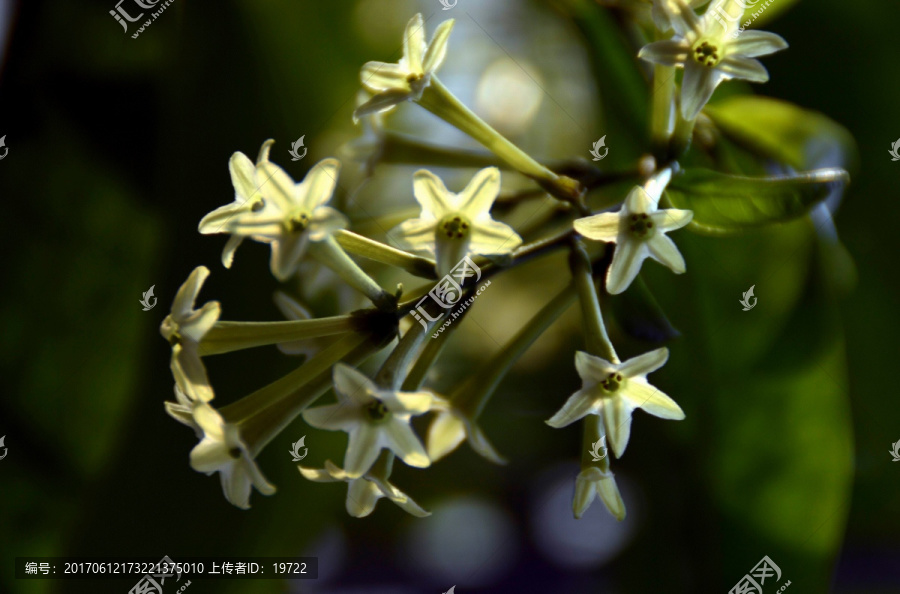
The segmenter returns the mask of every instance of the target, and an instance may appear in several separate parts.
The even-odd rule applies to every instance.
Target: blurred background
[[[125,592],[135,581],[15,581],[11,559],[28,555],[226,556],[319,556],[317,581],[194,581],[189,592],[438,593],[456,585],[456,592],[727,592],[766,554],[779,566],[795,593],[883,594],[900,591],[900,469],[887,452],[900,435],[892,332],[898,329],[896,251],[890,244],[900,205],[894,198],[898,167],[886,152],[900,134],[900,66],[893,27],[900,16],[898,3],[776,0],[754,25],[783,35],[792,49],[764,60],[773,80],[762,86],[725,85],[712,105],[730,93],[749,92],[783,99],[827,116],[853,136],[808,166],[843,164],[854,177],[848,191],[829,200],[837,231],[818,218],[724,239],[675,233],[689,270],[678,278],[656,264],[647,264],[641,277],[658,304],[625,296],[610,307],[617,319],[609,328],[621,355],[633,357],[669,337],[670,362],[652,379],[686,410],[686,421],[669,424],[638,411],[627,456],[613,463],[629,515],[619,524],[596,502],[581,521],[572,520],[571,500],[581,447],[580,429],[552,430],[543,423],[579,385],[572,352],[583,347],[576,307],[534,345],[502,385],[481,419],[484,430],[510,463],[496,468],[464,446],[425,472],[396,464],[394,482],[434,515],[416,520],[386,500],[365,520],[346,516],[344,486],[308,483],[287,456],[292,442],[306,434],[310,465],[342,459],[346,435],[314,430],[298,420],[262,453],[259,466],[279,490],[272,498],[253,493],[249,512],[234,508],[223,498],[218,479],[193,472],[187,461],[194,434],[165,415],[162,402],[173,399],[168,346],[157,330],[179,285],[201,263],[213,271],[200,300],[219,300],[228,320],[278,320],[266,246],[246,243],[228,271],[218,261],[226,238],[196,233],[201,216],[234,198],[226,163],[235,150],[254,157],[264,139],[275,138],[272,159],[299,180],[318,159],[334,155],[360,132],[351,121],[361,64],[369,60],[396,61],[405,21],[421,10],[430,33],[444,17],[457,19],[441,78],[467,105],[541,160],[586,158],[594,140],[606,134],[609,170],[628,169],[647,149],[647,70],[634,58],[637,29],[621,16],[641,2],[572,0],[463,0],[446,12],[437,0],[226,0],[216,3],[176,0],[135,39],[110,16],[114,1],[0,0],[0,133],[9,151],[0,163],[4,254],[0,298],[0,430],[9,454],[0,463],[0,592]],[[567,282],[563,257],[554,255],[495,278],[459,331],[428,384],[444,392],[487,358]],[[383,222],[413,213],[410,163],[379,166],[365,185],[360,166],[345,161],[340,198],[359,232],[381,239]],[[292,369],[296,362],[270,346],[207,360],[218,403],[232,402]],[[443,145],[479,150],[475,143],[411,103],[388,117],[385,126]],[[364,305],[326,277],[298,288],[320,316]],[[503,215],[520,230],[546,205],[538,199]],[[434,168],[454,191],[463,188],[473,169]],[[310,154],[292,163],[287,150],[302,135]],[[152,284],[160,306],[144,312],[137,301]],[[759,306],[744,313],[737,301],[752,284]],[[600,191],[599,201],[622,200],[625,185]],[[383,282],[421,283],[373,268]],[[503,188],[528,187],[509,172]]]

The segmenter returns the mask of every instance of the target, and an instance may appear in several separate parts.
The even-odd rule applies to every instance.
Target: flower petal
[[[594,241],[615,242],[617,238],[620,226],[620,215],[617,213],[603,213],[578,219],[574,221],[574,229],[583,236]]]
[[[630,437],[631,427],[631,419],[633,408],[628,400],[622,397],[616,397],[604,402],[602,412],[607,438],[617,458],[620,458],[627,446]]]
[[[264,476],[256,463],[250,456],[245,447],[242,447],[242,457],[238,466],[249,478],[254,487],[261,493],[265,495],[273,495],[276,491],[276,487],[270,483]]]
[[[509,461],[502,456],[490,442],[482,430],[476,422],[472,421],[467,421],[467,427],[468,443],[473,450],[482,457],[495,464],[500,465],[506,465]]]
[[[604,476],[598,480],[595,484],[597,492],[607,509],[616,519],[620,521],[624,520],[626,513],[625,506],[613,475],[610,472],[610,476]]]
[[[211,301],[204,304],[199,310],[195,310],[192,314],[183,320],[180,327],[182,337],[187,339],[196,344],[198,344],[214,325],[220,316],[221,312],[221,306],[219,302],[215,301]]]
[[[280,167],[268,161],[263,161],[258,166],[258,181],[260,185],[259,190],[265,200],[275,206],[282,213],[288,213],[296,206],[295,201],[296,184],[290,176]]]
[[[645,242],[650,255],[653,259],[667,267],[677,274],[681,274],[685,272],[686,268],[686,264],[683,257],[675,244],[669,237],[662,233],[658,233],[653,237]]]
[[[196,299],[206,279],[210,273],[209,269],[204,266],[199,266],[192,271],[185,283],[181,286],[176,294],[172,307],[172,315],[179,324],[192,313]]]
[[[660,418],[672,420],[681,420],[685,418],[685,414],[678,404],[662,391],[641,379],[629,379],[623,392],[623,397],[627,398],[634,408],[641,408],[650,414]]]
[[[569,425],[581,419],[590,414],[597,414],[598,410],[593,394],[592,390],[579,390],[569,397],[565,403],[546,423],[552,427],[557,428],[561,428]]]
[[[331,475],[325,468],[321,469],[298,466],[299,472],[308,480],[315,482],[327,483],[342,482],[331,476]]]
[[[408,71],[399,64],[370,61],[363,65],[360,74],[362,85],[374,93],[378,93],[390,90],[400,90],[406,93],[412,92],[407,79]]]
[[[335,391],[340,402],[349,407],[363,407],[371,404],[379,389],[375,383],[364,374],[347,364],[339,362],[333,367],[333,379]]]
[[[320,429],[333,430],[348,431],[363,422],[359,409],[351,405],[339,404],[326,405],[305,410],[302,414],[305,422],[312,426]]]
[[[606,379],[609,375],[618,371],[618,366],[600,357],[592,355],[583,351],[577,351],[575,357],[575,366],[578,373],[583,382],[583,388],[587,389]]]
[[[722,74],[718,68],[709,68],[688,60],[685,66],[681,92],[681,109],[684,119],[690,121],[695,120],[700,111],[707,103],[722,79]]]
[[[400,104],[410,100],[413,96],[411,91],[406,91],[402,89],[389,89],[389,90],[378,93],[361,105],[356,108],[353,114],[354,122],[365,116],[376,114],[387,111]]]
[[[403,43],[403,63],[411,73],[423,73],[423,57],[426,48],[424,20],[420,12],[410,19],[405,29]]]
[[[788,43],[780,36],[774,33],[762,31],[745,31],[735,40],[730,43],[728,49],[729,54],[734,53],[745,57],[752,58],[771,54],[789,48]]]
[[[520,235],[510,226],[486,217],[485,219],[473,221],[469,251],[475,254],[487,256],[505,254],[510,252],[521,245],[523,241]]]
[[[407,414],[418,415],[423,414],[432,409],[434,398],[434,394],[428,391],[408,392],[398,392],[382,390],[377,395],[391,412],[395,414]]]
[[[311,214],[318,207],[327,203],[332,197],[339,176],[341,164],[337,159],[329,158],[320,161],[310,170],[302,182],[295,188],[295,203]]]
[[[249,500],[252,487],[250,477],[235,464],[232,464],[220,470],[220,476],[223,492],[227,500],[233,505],[241,509],[250,509]]]
[[[448,191],[442,180],[430,171],[422,169],[415,172],[413,182],[413,189],[415,198],[422,208],[421,218],[429,218],[440,219],[445,215],[458,210],[457,197]]]
[[[642,378],[660,368],[666,363],[669,353],[667,348],[663,347],[643,354],[627,360],[619,366],[619,371],[628,378]]]
[[[666,233],[683,227],[690,223],[693,218],[693,212],[689,210],[670,209],[666,209],[649,214],[658,231]]]
[[[616,244],[612,262],[607,272],[606,283],[606,289],[609,294],[620,294],[628,288],[639,272],[643,261],[648,255],[647,248],[644,241],[637,241],[630,239],[626,239]]]
[[[235,152],[232,156],[229,162],[229,170],[231,178],[236,194],[235,201],[240,204],[252,200],[255,195],[259,192],[256,174],[257,170],[254,164],[247,156],[240,152]]]
[[[650,43],[641,48],[638,54],[638,58],[654,63],[669,66],[675,66],[684,64],[687,60],[690,49],[686,43],[682,40],[665,40]]]
[[[489,214],[492,205],[499,193],[501,176],[499,168],[489,167],[478,171],[458,197],[458,210],[474,220],[485,214]]]
[[[216,440],[207,436],[202,439],[192,450],[190,454],[190,463],[192,468],[197,471],[208,474],[225,468],[230,465],[234,464],[235,460],[230,454],[223,441]]]
[[[625,213],[621,213],[620,217],[626,214],[645,214],[655,212],[657,203],[653,196],[646,191],[642,186],[635,186],[629,193],[624,203],[625,207]]]
[[[214,393],[204,366],[195,348],[188,345],[173,345],[170,368],[177,385],[190,399],[203,402],[208,402],[214,399]]]
[[[455,19],[450,19],[441,23],[435,31],[431,41],[426,49],[423,61],[423,71],[430,74],[436,71],[442,64],[446,56],[449,37],[455,23]]]
[[[286,281],[297,271],[300,261],[305,253],[309,238],[307,232],[301,232],[286,235],[271,243],[270,270],[279,281]]]
[[[346,229],[349,225],[349,221],[346,216],[336,209],[326,206],[320,206],[313,211],[310,225],[307,231],[310,241],[322,241],[335,232],[341,229]]]
[[[769,75],[767,70],[758,60],[735,55],[731,55],[724,58],[717,68],[729,78],[747,80],[751,82],[764,83],[769,80]]]
[[[659,0],[662,7],[666,12],[669,17],[671,24],[677,35],[683,37],[692,32],[696,34],[702,34],[703,30],[700,19],[691,7],[681,0]]]
[[[233,262],[235,252],[242,242],[244,237],[240,235],[233,235],[229,237],[223,250],[221,259],[222,263],[225,268],[230,268]]]
[[[349,433],[349,441],[344,460],[344,470],[349,478],[358,478],[369,470],[377,458],[383,446],[380,439],[383,429],[377,428],[366,422],[361,422],[351,429]]]
[[[386,446],[390,449],[409,466],[424,468],[430,466],[431,462],[424,448],[408,423],[395,418],[392,418],[381,427],[386,442]]]
[[[576,519],[580,519],[596,497],[596,481],[593,476],[594,473],[598,474],[601,472],[597,469],[593,467],[583,471],[577,476],[575,486],[575,493],[573,501],[573,511]]]
[[[387,236],[389,242],[399,248],[416,253],[423,254],[433,258],[435,249],[435,233],[437,221],[432,218],[418,218],[405,221],[392,229]]]
[[[459,415],[449,411],[438,413],[429,427],[426,439],[426,448],[428,457],[434,462],[444,457],[455,450],[463,441],[466,437],[465,424]]]
[[[369,516],[374,509],[378,500],[382,495],[377,486],[365,478],[360,478],[349,481],[348,490],[345,506],[347,511],[351,516],[359,518]]]

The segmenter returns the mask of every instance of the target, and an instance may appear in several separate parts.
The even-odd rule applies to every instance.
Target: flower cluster
[[[737,78],[763,83],[769,75],[755,58],[787,47],[778,35],[750,31],[735,40],[711,7],[701,16],[694,11],[706,1],[654,0],[651,40],[635,56],[685,73],[679,84],[674,76],[655,82],[655,103],[665,115],[680,106],[681,125],[656,129],[668,143],[630,174],[634,183],[615,207],[592,208],[591,191],[607,183],[599,169],[577,178],[566,175],[578,167],[547,167],[495,131],[457,99],[436,74],[447,57],[453,20],[442,23],[427,44],[423,16],[411,18],[402,39],[403,54],[398,63],[368,62],[360,70],[364,91],[354,115],[367,131],[363,140],[351,144],[350,152],[369,174],[379,163],[388,110],[414,102],[483,144],[504,167],[534,184],[534,191],[556,200],[555,216],[567,217],[566,228],[556,235],[528,230],[535,238],[526,244],[524,231],[500,220],[501,168],[483,167],[458,191],[451,191],[437,174],[421,168],[412,175],[410,204],[416,200],[421,214],[396,225],[387,235],[388,244],[352,231],[352,217],[332,206],[341,192],[341,161],[330,157],[317,162],[299,183],[270,159],[271,139],[263,144],[255,163],[238,151],[229,162],[235,200],[202,217],[199,233],[228,235],[221,262],[227,269],[244,239],[271,245],[270,269],[275,280],[311,282],[310,264],[332,271],[337,281],[371,300],[370,308],[324,318],[285,285],[274,297],[288,320],[265,322],[225,321],[219,302],[194,305],[210,270],[196,268],[178,292],[160,331],[170,343],[176,400],[165,405],[172,418],[192,428],[199,440],[189,459],[198,473],[219,473],[226,499],[236,506],[247,509],[252,488],[268,496],[275,491],[255,462],[263,448],[299,416],[312,428],[349,434],[341,467],[326,459],[321,468],[297,467],[310,482],[347,482],[346,510],[355,517],[370,515],[379,499],[387,498],[415,517],[429,514],[390,481],[395,458],[415,469],[426,469],[465,442],[492,463],[505,463],[479,423],[479,417],[512,365],[577,298],[582,311],[585,349],[573,354],[582,387],[566,399],[552,394],[546,411],[562,406],[545,422],[554,429],[583,424],[584,450],[606,438],[616,459],[622,457],[630,440],[632,414],[637,408],[661,419],[684,420],[682,407],[646,378],[665,364],[670,351],[662,346],[621,362],[608,334],[600,304],[630,289],[647,257],[681,275],[687,263],[669,234],[695,222],[694,210],[674,207],[666,197],[682,169],[679,160],[689,148],[694,122],[721,81]],[[486,361],[442,397],[427,385],[448,337],[466,324],[456,323],[430,341],[426,339],[444,314],[437,311],[416,323],[400,323],[429,293],[436,279],[449,274],[462,259],[477,259],[483,279],[555,251],[568,251],[570,283]],[[306,355],[293,372],[220,409],[202,357],[275,344],[285,353]],[[622,520],[626,510],[608,459],[583,458],[575,483],[574,514],[579,518],[598,496],[611,514]],[[422,284],[411,290],[387,291],[360,259],[396,268]],[[367,375],[358,368],[386,346],[390,350],[378,369]],[[411,425],[412,417],[433,415],[424,442]],[[477,288],[464,277],[456,287],[456,300]],[[336,399],[332,404],[316,403],[332,389]]]

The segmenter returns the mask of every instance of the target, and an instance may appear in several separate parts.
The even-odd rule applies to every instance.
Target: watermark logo
[[[894,144],[893,142],[892,149],[888,152],[892,157],[892,161],[896,161],[900,160],[900,138]]]
[[[454,0],[451,2],[448,0],[439,0],[440,4],[443,6],[442,10],[449,10],[453,8],[457,5],[458,0]]]
[[[292,455],[293,459],[292,461],[296,462],[300,461],[306,457],[308,453],[308,448],[304,447],[305,445],[305,435],[296,442],[292,444],[292,449],[288,452]],[[303,454],[301,456],[299,452],[299,451],[302,446],[303,450]]]
[[[149,290],[142,294],[142,299],[138,302],[144,307],[143,311],[148,311],[153,308],[156,304],[158,300],[154,295],[153,290],[154,292],[155,285],[152,285]],[[153,299],[151,304],[150,299]]]
[[[596,462],[601,460],[607,456],[606,436],[604,434],[600,439],[592,444],[592,448],[588,452],[592,457],[592,461]],[[598,450],[602,448],[603,451],[602,456]]]
[[[467,255],[445,276],[436,284],[432,290],[418,301],[415,308],[409,314],[427,329],[428,323],[440,320],[446,314],[442,313],[435,317],[431,316],[423,304],[429,297],[444,309],[451,309],[459,303],[462,297],[463,290],[462,288],[468,278],[475,277],[473,282],[477,283],[480,279],[482,274],[480,269]],[[447,327],[465,311],[491,282],[489,279],[485,284],[479,287],[475,295],[471,297],[455,311],[450,312],[450,317],[432,337],[436,338]]]
[[[4,148],[2,155],[0,155],[0,160],[1,160],[7,156],[9,149],[5,144],[6,135],[2,136],[4,137],[0,137],[0,148]]]
[[[143,576],[131,590],[129,590],[129,594],[164,594],[163,585],[167,578],[171,578],[177,575],[176,582],[180,581],[181,577],[181,573],[177,564],[171,560],[168,556],[164,556],[153,568],[158,570],[158,573],[149,573]],[[177,592],[182,592],[192,583],[188,580]]]
[[[729,594],[763,594],[763,586],[768,578],[770,583],[780,581],[782,574],[781,570],[768,556],[764,556],[729,592]],[[790,579],[774,592],[781,593],[791,584]]]
[[[738,302],[744,307],[743,311],[748,311],[753,308],[756,304],[758,300],[754,295],[754,291],[755,285],[752,285],[749,290],[743,293],[743,299]],[[752,304],[750,301],[752,298]]]
[[[123,27],[123,31],[128,34],[128,23],[134,23],[143,18],[147,10],[158,9],[150,14],[151,18],[142,23],[138,29],[131,37],[135,40],[146,28],[150,26],[174,0],[166,0],[160,5],[161,0],[120,0],[109,13]],[[128,8],[122,6],[124,2]]]
[[[443,594],[455,594],[455,585],[452,587],[446,592]]]
[[[304,141],[305,135],[303,135],[292,144],[289,153],[292,157],[292,161],[296,161],[300,160],[306,156],[307,152],[307,147],[304,146]],[[303,154],[298,154],[299,148],[303,148]]]
[[[606,134],[593,144],[593,148],[590,152],[593,157],[593,161],[597,161],[601,160],[606,157],[609,151],[609,147],[605,147]],[[601,148],[606,148],[602,155],[598,153]]]
[[[5,437],[7,436],[3,435],[5,436],[0,437],[0,449],[1,447],[3,452],[0,456],[0,460],[4,459],[7,455],[8,452],[8,448],[6,448],[4,443],[5,441]]]
[[[898,442],[892,444],[893,449],[889,451],[893,458],[894,462],[900,461],[900,440],[896,441]],[[0,445],[2,445],[2,438],[0,438]]]

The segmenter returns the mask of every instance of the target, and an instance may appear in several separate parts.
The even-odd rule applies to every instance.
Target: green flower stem
[[[322,337],[353,331],[356,327],[353,318],[349,315],[337,316],[317,319],[273,322],[241,322],[225,321],[217,322],[203,338],[200,344],[199,353],[203,357],[256,347],[298,340]]]
[[[504,137],[456,98],[442,83],[437,76],[432,76],[430,83],[417,103],[447,122],[469,135],[519,172],[533,179],[555,197],[582,207],[584,190],[578,182],[568,177],[558,175],[539,163]]]
[[[447,343],[447,337],[461,324],[455,323],[449,327],[435,338],[426,342],[425,346],[402,385],[402,391],[415,391],[419,390],[434,362],[443,350]]]
[[[291,396],[324,371],[329,371],[333,365],[369,339],[367,335],[360,333],[352,333],[340,338],[307,360],[293,371],[279,379],[235,402],[221,408],[220,412],[227,421],[240,423],[259,411]]]
[[[332,235],[324,240],[310,243],[309,253],[320,262],[331,269],[349,284],[364,294],[381,310],[392,310],[396,308],[396,298],[385,291],[348,256]]]
[[[685,120],[678,109],[677,112],[675,129],[672,138],[669,151],[668,160],[677,160],[685,154],[689,148],[692,140],[693,132],[696,120]]]
[[[338,244],[346,251],[365,258],[393,266],[399,267],[416,276],[429,279],[436,279],[435,262],[431,260],[410,254],[379,242],[346,230],[340,230],[334,233],[334,237]]]
[[[377,384],[391,390],[398,390],[406,377],[413,360],[422,342],[429,330],[417,322],[410,326],[406,333],[399,341],[397,345],[385,361],[374,379]]]
[[[652,95],[651,136],[654,156],[659,160],[666,160],[666,152],[675,127],[674,115],[675,111],[675,68],[670,66],[654,65],[653,81],[654,87]]]
[[[329,390],[332,384],[332,366],[342,360],[355,367],[379,347],[367,335],[351,334],[346,336],[313,357],[288,375],[234,403],[222,408],[220,412],[225,420],[236,424],[253,457],[256,455],[303,411]]]
[[[418,167],[460,167],[483,168],[492,166],[503,167],[510,166],[493,154],[459,149],[426,142],[412,136],[389,131],[384,133],[382,151],[379,157],[379,163],[414,165]]]
[[[572,305],[577,294],[571,283],[565,288],[536,314],[496,355],[456,388],[451,398],[458,409],[473,421],[478,418],[502,379],[508,373],[512,366],[545,331],[554,322]]]
[[[581,469],[585,470],[592,467],[596,467],[604,473],[608,473],[610,469],[610,456],[608,455],[597,462],[593,461],[593,457],[589,452],[592,448],[594,443],[601,439],[601,429],[596,417],[589,416],[582,420],[583,428],[583,437],[582,450]]]
[[[570,256],[570,264],[581,304],[582,313],[585,325],[585,339],[588,352],[599,356],[613,363],[618,363],[619,361],[608,335],[603,320],[592,272],[590,259],[582,242],[576,238]]]

